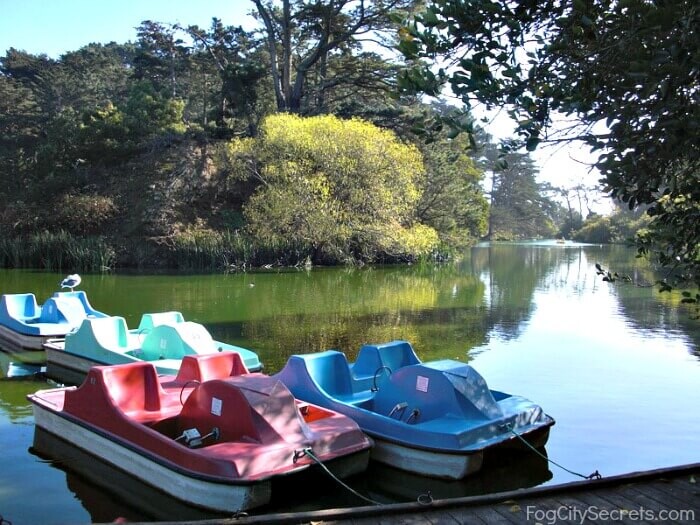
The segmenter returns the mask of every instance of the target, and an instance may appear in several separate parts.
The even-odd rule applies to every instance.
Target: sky
[[[248,0],[0,0],[0,57],[11,47],[34,54],[45,54],[52,58],[59,58],[62,53],[76,50],[91,43],[100,43],[137,41],[136,28],[144,19],[168,24],[197,25],[208,28],[213,17],[220,18],[225,25],[241,25],[251,29],[253,22],[248,15],[254,4]],[[571,187],[581,182],[592,186],[600,177],[595,173],[591,173],[584,162],[591,159],[585,150],[569,147],[565,148],[540,148],[532,155],[541,169],[539,179],[560,187]],[[507,137],[513,128],[506,117],[501,117],[485,128],[495,137]],[[611,209],[606,199],[593,209],[604,214]]]
[[[34,54],[44,53],[53,58],[57,58],[66,51],[74,51],[90,43],[100,43],[137,41],[136,28],[143,20],[209,27],[212,17],[220,18],[225,25],[246,25],[246,15],[254,5],[248,0],[24,0],[0,0],[0,50],[3,54],[11,47]]]

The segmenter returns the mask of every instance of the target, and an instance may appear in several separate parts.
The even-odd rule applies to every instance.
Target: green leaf
[[[526,144],[526,150],[530,152],[536,150],[536,149],[540,142],[540,139],[536,137],[531,137],[527,139]]]
[[[421,22],[428,27],[437,25],[440,22],[436,14],[433,9],[429,9],[424,13],[420,19]]]

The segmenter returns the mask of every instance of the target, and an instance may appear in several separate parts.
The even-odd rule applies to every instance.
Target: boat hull
[[[406,471],[421,475],[444,479],[450,479],[454,480],[461,479],[480,470],[483,463],[483,452],[478,452],[467,454],[449,454],[436,451],[422,450],[375,438],[375,445],[371,454],[372,460]]]
[[[62,349],[63,341],[57,343],[54,341],[50,341],[43,346],[46,351],[46,375],[52,379],[61,383],[78,385],[82,383],[90,370],[94,366],[101,366],[136,362],[132,359],[130,360],[124,359],[123,363],[109,363],[92,359],[66,351]],[[175,375],[180,367],[181,360],[161,360],[156,363],[156,369],[159,374],[171,375]]]
[[[26,350],[43,350],[43,345],[50,339],[58,337],[61,334],[51,335],[32,335],[22,334],[0,324],[0,345],[9,350],[17,351]]]
[[[164,521],[192,521],[227,517],[225,513],[216,512],[189,505],[143,482],[126,472],[75,446],[71,443],[40,428],[35,426],[33,442],[29,452],[55,468],[65,473],[67,486],[95,523],[110,522],[117,516],[122,517],[129,522]]]
[[[233,513],[263,505],[269,502],[271,495],[271,480],[264,480],[251,483],[232,484],[189,475],[169,467],[130,448],[89,429],[88,429],[34,403],[33,407],[36,426],[59,438],[70,442],[75,446],[111,465],[128,473],[143,482],[155,488],[166,488],[169,495],[188,504],[212,511]]]
[[[47,376],[59,382],[69,384],[79,384],[83,381],[91,366],[99,365],[104,363],[99,363],[69,354],[61,350],[51,348],[49,343],[44,347],[46,351],[46,361],[47,365],[46,372]]]
[[[272,496],[273,478],[247,483],[229,483],[188,475],[141,454],[130,448],[89,429],[75,423],[34,403],[33,407],[35,423],[38,428],[58,439],[66,442],[105,463],[189,506],[217,513],[235,513],[268,504]],[[344,478],[366,471],[370,460],[370,451],[367,449],[323,463],[336,478]],[[291,476],[299,472],[309,469],[319,476],[323,474],[314,466],[305,465],[285,475]]]
[[[522,440],[516,437],[485,449],[467,453],[458,453],[418,448],[387,440],[370,433],[374,441],[374,446],[371,453],[371,459],[378,462],[409,472],[424,476],[453,480],[458,480],[475,473],[481,469],[486,455],[492,455],[507,450],[523,450],[531,447],[536,449],[544,446],[549,436],[549,427],[539,428],[521,436]]]

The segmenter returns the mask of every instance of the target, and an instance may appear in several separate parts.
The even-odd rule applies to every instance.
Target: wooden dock
[[[442,525],[469,524],[519,524],[528,523],[544,525],[567,523],[585,524],[610,522],[635,524],[668,523],[700,523],[700,462],[695,464],[550,486],[543,486],[488,495],[439,500],[426,504],[417,502],[291,513],[270,514],[193,522],[176,522],[180,525],[258,525],[266,524],[361,525],[377,524],[388,525],[438,524]]]

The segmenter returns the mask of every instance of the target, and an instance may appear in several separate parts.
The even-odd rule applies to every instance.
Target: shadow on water
[[[398,470],[387,465],[372,463],[367,473],[362,479],[362,491],[385,503],[423,501],[428,497],[436,500],[488,494],[537,486],[550,480],[552,476],[544,449],[540,449],[541,456],[531,452],[518,454],[501,452],[496,456],[487,457],[483,467],[478,473],[460,480],[444,480],[426,477]]]
[[[67,486],[91,517],[92,522],[110,522],[120,518],[130,521],[165,520],[202,520],[222,518],[227,515],[209,512],[189,506],[142,482],[126,473],[100,461],[69,443],[37,427],[29,453],[50,466],[65,473]],[[504,454],[488,459],[480,472],[463,480],[449,481],[415,475],[372,462],[367,473],[349,478],[344,482],[364,497],[384,504],[415,501],[429,497],[440,499],[479,495],[537,486],[551,478],[547,460],[533,453],[522,455]],[[273,484],[273,498],[269,505],[248,512],[248,514],[262,514],[276,512],[296,512],[368,505],[366,501],[339,486],[324,473],[318,471],[277,481]]]

